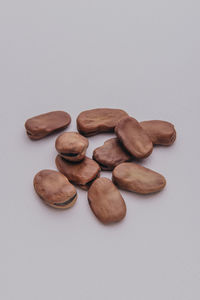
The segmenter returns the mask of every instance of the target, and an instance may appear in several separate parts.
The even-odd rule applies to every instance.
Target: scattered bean
[[[114,129],[118,121],[122,118],[129,115],[124,111],[119,109],[103,108],[97,108],[99,109],[94,109],[81,112],[78,117],[77,120],[77,125],[78,131],[82,134],[86,136],[90,136],[95,135],[102,132],[110,132],[114,131]]]
[[[71,117],[70,116],[67,112],[61,111],[54,111],[47,113],[36,116],[31,118],[26,121],[25,126],[28,135],[30,139],[35,140],[41,139],[46,136],[51,134],[56,131],[64,129],[69,125],[71,121]]]
[[[127,117],[120,120],[115,128],[115,132],[117,135],[119,139],[130,154],[137,158],[144,158],[148,157],[151,153],[153,149],[153,145],[149,137],[139,124],[137,120],[131,117]]]
[[[89,144],[88,139],[76,132],[66,132],[62,134],[56,139],[55,147],[59,154],[64,158],[69,161],[76,162],[81,161],[85,156],[85,154]]]
[[[118,139],[116,138],[112,138],[108,140],[102,146],[95,149],[93,153],[93,159],[98,162],[101,167],[102,170],[113,170],[114,167],[123,162],[131,160],[131,156],[122,145]]]
[[[119,188],[141,194],[145,194],[154,193],[160,191],[165,187],[166,183],[166,181],[164,177],[158,173],[142,166],[135,163],[123,163],[119,165],[113,170],[113,181]]]
[[[68,180],[86,191],[94,180],[99,177],[100,173],[100,168],[98,164],[93,160],[87,157],[86,157],[80,162],[75,163],[64,160],[59,154],[56,158],[56,165],[59,171],[65,175],[68,179]]]
[[[176,139],[176,131],[173,124],[170,123],[165,121],[155,120],[151,120],[153,121],[146,121],[140,122],[141,127],[143,128],[150,138],[152,142],[154,145],[158,145],[169,146],[173,144]]]
[[[65,209],[70,207],[74,205],[76,201],[77,197],[77,193],[75,188],[68,180],[65,176],[58,172],[53,170],[43,170],[36,174],[34,178],[34,187],[36,192],[41,198],[45,203],[55,208],[61,209]]]
[[[119,191],[116,187],[112,182],[112,181],[107,178],[102,177],[95,180],[93,184],[91,186],[88,192],[88,198],[89,204],[92,210],[95,215],[102,223],[107,224],[120,221],[121,220],[125,217],[126,213],[126,205]]]

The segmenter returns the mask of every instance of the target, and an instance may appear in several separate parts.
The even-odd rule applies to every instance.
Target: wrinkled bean
[[[101,108],[97,108],[99,109],[94,109],[81,112],[78,117],[77,120],[77,127],[80,133],[81,133],[86,136],[90,136],[103,132],[111,132],[113,131],[116,124],[120,119],[129,115],[124,111],[119,109]]]
[[[116,127],[115,128],[115,132],[117,135],[119,139],[130,154],[137,158],[143,158],[148,157],[151,153],[153,149],[153,145],[149,137],[145,132],[140,125],[137,120],[131,117],[126,117],[119,121]]]
[[[25,126],[28,135],[30,139],[35,140],[41,139],[42,138],[56,131],[64,129],[70,124],[71,120],[71,118],[69,114],[63,111],[54,111],[48,113],[42,114],[31,118],[26,121]]]
[[[165,121],[156,120],[152,120],[150,121],[146,121],[140,122],[140,124],[150,138],[153,144],[158,145],[168,146],[173,144],[176,139],[176,131],[173,124],[170,123]]]
[[[112,182],[112,181],[107,178],[97,178],[91,186],[88,192],[88,199],[90,206],[92,210],[95,215],[102,223],[107,224],[120,221],[121,220],[125,217],[126,213],[126,205],[119,191],[116,187]]]
[[[132,160],[131,159],[131,155],[126,151],[117,138],[112,138],[108,140],[102,146],[95,149],[93,153],[93,159],[97,161],[101,167],[102,170],[113,170],[114,167],[123,162]]]
[[[165,187],[166,183],[166,181],[164,177],[158,173],[142,166],[135,163],[123,163],[119,165],[113,170],[113,181],[119,188],[130,191],[142,194],[147,194],[156,192],[160,191]]]
[[[77,162],[82,160],[85,156],[85,154],[89,144],[87,138],[83,137],[83,136],[76,132],[66,132],[62,134],[56,139],[56,141],[55,146],[60,155],[67,160]]]
[[[76,189],[75,188],[68,180],[65,176],[58,172],[53,170],[43,170],[36,174],[34,178],[34,187],[36,192],[41,198],[45,203],[55,208],[64,209],[68,208],[74,205],[76,201],[77,197]]]
[[[100,168],[98,164],[93,160],[87,157],[84,158],[81,162],[75,163],[69,162],[64,159],[59,155],[56,158],[56,165],[59,171],[65,175],[68,179],[71,182],[85,190],[89,190],[88,189],[91,184],[100,174]]]

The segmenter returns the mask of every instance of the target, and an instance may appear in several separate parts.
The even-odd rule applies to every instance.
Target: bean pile
[[[54,144],[58,154],[55,160],[58,171],[52,170],[43,170],[36,174],[33,182],[35,190],[44,203],[58,209],[65,209],[73,206],[77,199],[77,192],[74,185],[88,191],[88,201],[92,211],[95,215],[102,223],[107,224],[120,221],[126,216],[126,204],[118,189],[121,189],[141,194],[148,194],[161,191],[166,186],[166,180],[162,175],[138,164],[139,159],[146,158],[151,155],[154,145],[169,146],[173,144],[176,138],[176,132],[173,124],[165,121],[155,120],[139,122],[124,111],[119,109],[99,108],[81,112],[77,118],[77,128],[79,132],[65,132],[59,135]],[[63,111],[53,111],[28,119],[25,124],[28,137],[33,140],[38,140],[53,133],[64,129],[68,127],[71,121],[70,115]],[[115,132],[117,137],[109,139],[100,147],[94,150],[92,159],[86,156],[86,152],[89,145],[89,141],[86,137],[92,136],[104,132]],[[103,177],[99,178],[101,170],[112,171],[112,181]]]

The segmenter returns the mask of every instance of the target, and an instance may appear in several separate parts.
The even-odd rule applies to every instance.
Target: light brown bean
[[[88,192],[88,199],[90,206],[92,210],[95,215],[102,223],[107,224],[120,221],[125,217],[126,213],[126,206],[124,200],[121,195],[119,191],[116,187],[112,182],[112,181],[107,178],[97,178],[93,183],[90,188]]]
[[[129,115],[124,111],[119,109],[103,108],[97,108],[99,109],[94,109],[81,112],[77,118],[77,125],[78,131],[82,134],[86,136],[90,136],[95,135],[102,132],[110,132],[114,131],[114,128],[119,120],[124,117]]]
[[[88,147],[89,142],[88,141],[85,137],[76,132],[66,132],[62,134],[56,139],[55,147],[59,154],[65,159],[69,161],[76,162],[81,161],[85,157],[86,151]]]
[[[165,121],[157,120],[152,120],[150,121],[146,121],[140,122],[140,124],[145,131],[147,133],[151,140],[154,145],[158,145],[169,146],[173,144],[176,139],[176,131],[173,124],[170,123]]]
[[[113,178],[112,176],[113,181],[119,188],[141,194],[146,194],[158,192],[162,190],[165,186],[166,185],[166,181],[164,177],[160,174],[154,171],[144,167],[138,164],[134,163],[130,162],[132,163],[123,163],[117,166],[113,171]]]
[[[93,160],[87,157],[86,157],[80,162],[75,163],[64,160],[59,154],[56,158],[56,165],[59,171],[66,176],[69,180],[71,182],[76,185],[85,190],[88,190],[91,184],[95,179],[99,177],[100,173],[100,166]]]
[[[140,125],[137,120],[131,117],[127,117],[120,120],[115,128],[115,132],[117,135],[119,139],[130,154],[137,158],[145,158],[149,156],[152,152],[153,148],[153,145],[149,137]]]
[[[113,138],[108,140],[102,146],[95,149],[93,153],[93,159],[97,161],[101,167],[102,170],[113,170],[114,167],[123,162],[131,160],[131,156],[121,144],[117,138]]]
[[[46,136],[51,134],[56,131],[64,129],[69,125],[71,121],[71,117],[70,116],[67,112],[61,111],[53,111],[47,113],[36,116],[31,118],[26,121],[25,126],[27,133],[30,139],[34,140],[38,140]]]
[[[53,170],[43,170],[36,174],[34,178],[34,187],[36,192],[45,203],[55,208],[64,209],[68,208],[74,205],[76,201],[77,197],[77,193],[75,188],[68,180],[65,176],[58,172]]]

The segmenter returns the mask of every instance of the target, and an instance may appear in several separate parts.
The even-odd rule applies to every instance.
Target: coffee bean
[[[56,165],[59,171],[65,175],[69,180],[71,182],[83,189],[87,191],[89,187],[94,180],[99,177],[100,173],[100,168],[98,164],[93,160],[87,157],[86,157],[80,162],[74,163],[64,160],[59,154],[56,158]]]
[[[77,127],[80,133],[81,133],[86,136],[90,136],[103,132],[111,132],[113,131],[116,124],[120,119],[129,115],[124,111],[119,109],[101,108],[97,108],[99,109],[95,109],[84,111],[80,113],[77,119]]]
[[[153,149],[153,145],[149,137],[139,124],[137,120],[131,117],[126,117],[120,120],[115,128],[115,132],[117,135],[119,139],[130,154],[137,158],[143,158],[148,157],[151,153]]]
[[[34,179],[34,187],[36,192],[41,198],[45,203],[55,208],[64,209],[68,208],[74,205],[76,201],[77,197],[76,189],[75,188],[68,180],[65,176],[58,172],[53,170],[43,170],[36,174],[36,175]]]
[[[56,131],[64,129],[70,124],[71,120],[71,118],[69,114],[63,111],[54,111],[48,113],[42,114],[31,118],[26,121],[25,126],[28,135],[30,139],[35,140],[41,139],[42,138]]]
[[[60,155],[67,160],[77,162],[82,160],[85,156],[85,154],[89,144],[87,138],[83,137],[83,136],[76,132],[66,132],[62,134],[56,139],[56,141],[55,146]]]
[[[141,194],[147,194],[156,192],[160,191],[165,187],[166,183],[166,181],[164,177],[158,173],[142,166],[135,163],[123,163],[119,165],[113,170],[113,182],[120,188],[129,191],[135,192]]]
[[[150,138],[153,144],[155,145],[159,145],[168,146],[173,144],[176,139],[176,131],[173,124],[170,123],[165,121],[156,120],[152,120],[150,121],[146,121],[140,122],[141,127],[143,128]]]
[[[119,191],[116,187],[112,182],[112,181],[107,178],[97,178],[91,186],[88,192],[88,199],[90,206],[92,210],[95,215],[102,223],[107,224],[120,221],[121,220],[125,217],[126,213],[126,205]]]
[[[102,170],[113,170],[114,167],[123,162],[132,160],[131,159],[131,155],[126,151],[117,138],[112,138],[108,140],[102,146],[95,149],[93,153],[93,159],[97,161],[101,167]]]

